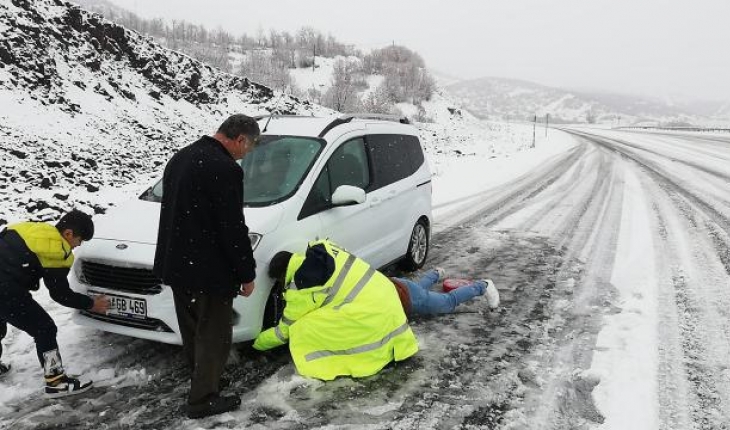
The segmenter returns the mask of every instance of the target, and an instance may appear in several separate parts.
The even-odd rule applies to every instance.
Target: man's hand
[[[252,281],[248,283],[243,283],[239,292],[239,295],[246,297],[250,296],[254,290],[254,281]]]
[[[105,295],[98,295],[93,298],[94,303],[90,311],[96,313],[105,314],[109,311],[110,303],[109,298]]]

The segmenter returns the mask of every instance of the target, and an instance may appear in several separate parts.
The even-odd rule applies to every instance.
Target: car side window
[[[332,155],[316,180],[306,200],[298,217],[299,220],[331,208],[331,196],[339,185],[353,185],[367,190],[370,180],[370,172],[363,138],[356,138],[341,145]]]
[[[350,185],[366,189],[370,183],[370,174],[364,140],[360,137],[346,142],[335,151],[330,158],[327,164],[329,170],[332,193],[341,185]]]
[[[330,184],[328,167],[326,166],[320,173],[307,197],[298,217],[298,220],[300,220],[325,210],[331,207],[331,198],[332,192]]]
[[[399,135],[367,135],[367,145],[374,168],[374,172],[373,183],[370,190],[378,189],[391,184],[411,175],[415,172],[411,160],[410,151],[405,140],[407,136]]]
[[[409,155],[410,160],[411,164],[411,173],[415,173],[425,162],[424,152],[419,140],[418,137],[409,135],[402,136],[403,142]]]

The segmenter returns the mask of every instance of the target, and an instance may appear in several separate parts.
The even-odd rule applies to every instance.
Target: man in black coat
[[[163,193],[154,268],[154,273],[173,289],[174,301],[185,353],[192,370],[191,387],[188,399],[187,412],[189,417],[196,418],[237,409],[241,403],[238,396],[220,396],[220,379],[231,345],[233,311],[232,302],[237,295],[248,296],[253,292],[256,266],[243,212],[243,171],[236,161],[253,149],[260,132],[257,122],[252,118],[238,113],[225,120],[213,137],[205,136],[176,153],[167,163],[163,177]]]

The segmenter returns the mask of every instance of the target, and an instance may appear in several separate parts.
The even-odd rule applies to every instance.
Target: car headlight
[[[81,283],[86,283],[86,281],[82,268],[83,261],[77,258],[74,262],[72,269],[78,281],[83,282]]]
[[[249,237],[251,244],[252,251],[253,250],[255,250],[260,241],[262,237],[262,235],[257,233],[249,233]]]

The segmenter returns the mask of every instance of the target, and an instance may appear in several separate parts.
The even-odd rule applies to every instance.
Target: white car
[[[234,299],[233,342],[253,340],[262,329],[274,325],[281,311],[280,290],[267,275],[268,262],[279,251],[303,252],[309,241],[327,237],[378,268],[397,262],[413,271],[423,265],[428,254],[432,218],[431,199],[431,174],[415,127],[399,120],[354,116],[328,118],[275,116],[258,119],[262,132],[259,146],[241,161],[244,171],[244,211],[257,263],[256,289],[250,297]],[[109,313],[104,315],[79,310],[74,317],[76,322],[106,331],[173,344],[181,343],[171,290],[152,274],[158,225],[162,185],[161,180],[135,200],[124,204],[95,219],[96,231],[95,238],[76,250],[76,261],[69,277],[73,289],[90,295],[107,294],[113,302]]]

